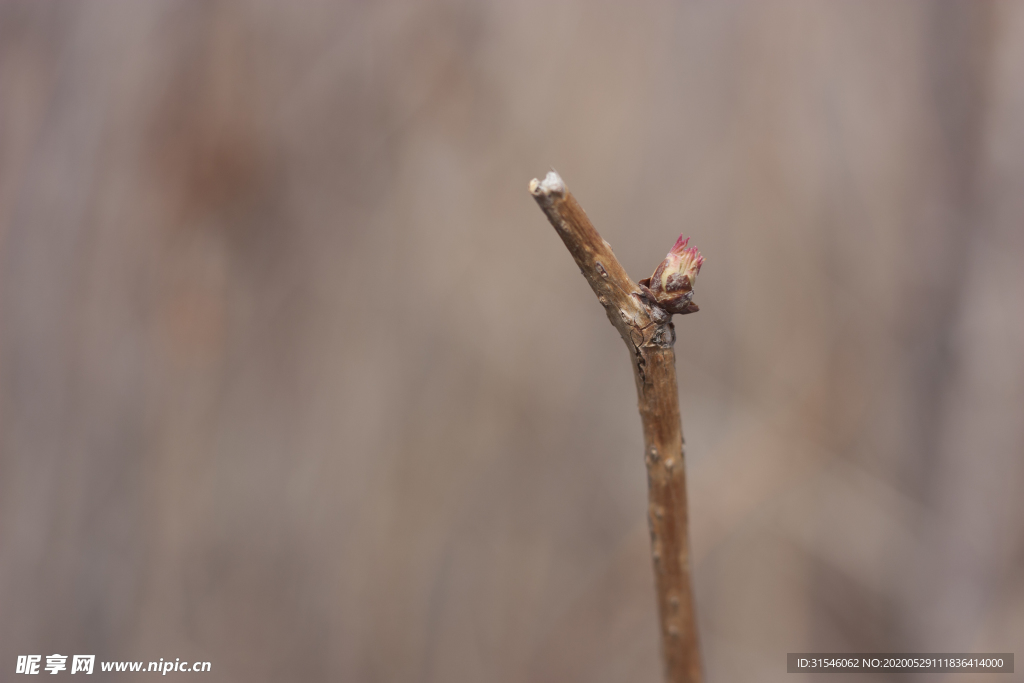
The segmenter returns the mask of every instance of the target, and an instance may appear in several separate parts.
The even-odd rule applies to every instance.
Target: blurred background
[[[675,321],[701,637],[710,681],[784,681],[787,651],[1013,651],[1024,639],[1024,5],[1011,2],[396,2],[24,2],[0,4],[0,666],[7,681],[18,654],[94,653],[98,660],[211,660],[210,681],[613,682],[661,680],[640,426],[628,353],[526,186],[556,167],[635,279],[649,275],[681,231],[707,256],[696,293],[702,312]]]

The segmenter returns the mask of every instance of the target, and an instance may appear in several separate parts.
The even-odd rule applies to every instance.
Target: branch
[[[673,349],[675,334],[670,312],[689,313],[698,309],[692,302],[692,284],[703,260],[695,249],[683,250],[687,242],[680,240],[652,278],[634,284],[557,173],[551,171],[543,181],[531,180],[530,192],[560,236],[630,351],[643,427],[649,494],[649,519],[666,681],[670,683],[699,683],[703,680],[690,571],[687,504],[683,444]]]

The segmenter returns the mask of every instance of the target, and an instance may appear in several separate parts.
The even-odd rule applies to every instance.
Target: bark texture
[[[690,568],[684,447],[679,409],[674,350],[675,332],[671,317],[659,308],[648,305],[638,285],[632,281],[557,173],[551,171],[543,181],[535,179],[530,183],[530,192],[553,225],[603,306],[612,325],[617,329],[630,352],[644,434],[649,496],[648,512],[666,681],[670,683],[695,683],[703,680]]]

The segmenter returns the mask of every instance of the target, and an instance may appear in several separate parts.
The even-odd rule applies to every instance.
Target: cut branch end
[[[567,190],[563,180],[556,171],[552,170],[546,176],[542,182],[537,179],[533,179],[530,183],[529,189],[531,194],[536,198],[547,198],[553,195],[559,196],[564,196]]]

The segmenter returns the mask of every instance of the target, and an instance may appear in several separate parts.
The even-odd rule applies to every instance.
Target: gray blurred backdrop
[[[17,654],[92,653],[100,660],[211,660],[209,681],[500,682],[657,682],[660,675],[640,427],[628,354],[559,240],[527,193],[528,180],[556,167],[635,279],[648,275],[682,231],[707,257],[696,293],[702,312],[676,321],[701,636],[711,681],[784,681],[787,651],[1011,651],[1024,641],[1024,55],[1024,4],[1012,2],[327,2],[3,2],[0,15],[0,680],[12,679]]]

